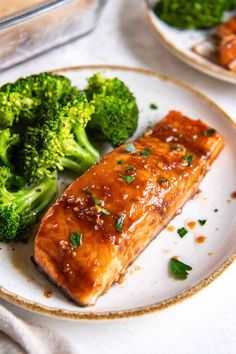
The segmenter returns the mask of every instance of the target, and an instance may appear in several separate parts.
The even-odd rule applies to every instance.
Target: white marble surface
[[[18,308],[0,299],[0,302],[20,317],[30,323],[49,327],[63,334],[74,346],[74,353],[87,354],[99,353],[128,354],[168,354],[174,353],[187,354],[232,354],[236,352],[236,262],[222,275],[207,288],[191,298],[175,306],[158,313],[139,318],[109,322],[97,323],[73,322],[43,317]],[[15,79],[22,75],[67,66],[87,64],[101,64],[105,63],[143,67],[161,71],[186,81],[210,96],[228,113],[236,120],[235,102],[236,98],[236,86],[224,83],[206,76],[185,65],[175,58],[164,49],[150,29],[145,16],[142,0],[109,0],[96,30],[89,35],[47,53],[1,73],[0,78],[1,83]]]

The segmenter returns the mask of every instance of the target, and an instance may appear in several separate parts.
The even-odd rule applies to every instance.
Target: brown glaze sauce
[[[117,279],[116,282],[117,284],[121,284],[125,281],[127,272],[127,270],[126,270],[121,273],[120,274]]]
[[[175,228],[173,225],[169,225],[167,228],[167,231],[172,232],[176,229]]]
[[[48,290],[45,290],[43,293],[43,295],[47,298],[51,298],[52,296],[52,291]]]
[[[204,236],[199,236],[196,238],[196,242],[199,244],[201,244],[205,242],[207,238]]]
[[[175,260],[180,260],[180,256],[173,256],[172,258],[177,259]]]
[[[208,256],[212,256],[213,254],[214,253],[210,252],[209,251]]]
[[[231,198],[236,199],[236,191],[235,191],[231,193]]]
[[[187,223],[187,225],[191,230],[195,230],[194,229],[196,226],[196,222],[195,221],[191,221]]]
[[[198,188],[195,194],[194,194],[192,199],[194,200],[198,198],[202,192],[201,189]]]

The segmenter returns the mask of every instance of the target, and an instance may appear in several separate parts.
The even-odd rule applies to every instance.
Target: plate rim
[[[165,34],[157,27],[153,20],[153,16],[154,14],[153,10],[151,6],[150,0],[144,0],[145,4],[145,8],[146,16],[148,20],[150,26],[155,34],[160,38],[163,45],[173,54],[195,69],[200,71],[207,75],[218,79],[232,84],[236,84],[236,74],[233,73],[224,69],[219,66],[202,61],[201,61],[194,57],[183,51],[169,40]]]
[[[54,307],[46,306],[36,302],[28,300],[7,290],[4,287],[0,286],[0,297],[9,302],[20,307],[31,311],[40,314],[63,319],[74,320],[109,320],[130,318],[152,313],[165,309],[172,305],[176,304],[196,294],[210,284],[226,270],[236,259],[236,248],[230,256],[226,258],[220,266],[208,276],[191,288],[182,292],[163,301],[160,301],[151,305],[147,305],[135,308],[131,310],[106,311],[104,312],[76,312],[72,310],[65,310]],[[52,70],[52,72],[57,73],[72,71],[95,70],[103,70],[124,71],[131,72],[160,79],[160,80],[170,82],[188,91],[191,91],[196,96],[200,98],[224,116],[232,125],[236,130],[236,124],[230,116],[216,103],[206,95],[192,86],[182,81],[165,74],[157,71],[129,66],[109,65],[104,64],[102,65],[89,65],[71,66]]]

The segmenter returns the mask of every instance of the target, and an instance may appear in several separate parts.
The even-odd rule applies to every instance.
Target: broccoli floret
[[[0,127],[11,127],[14,123],[19,121],[21,119],[27,120],[29,122],[34,120],[36,111],[39,107],[41,103],[41,99],[34,97],[27,97],[17,92],[0,92]]]
[[[9,168],[2,166],[0,169],[0,241],[13,241],[18,240],[23,241],[27,241],[27,231],[29,226],[36,221],[39,215],[48,205],[52,200],[56,192],[57,185],[55,173],[50,176],[45,177],[36,185],[30,187],[24,186],[25,187],[20,186],[20,189],[12,191],[12,184],[11,184],[13,177]]]
[[[165,22],[172,26],[180,29],[193,28],[199,29],[210,28],[220,23],[222,18],[226,0],[195,0],[191,1],[185,0],[163,0],[158,2],[154,9],[157,15]]]
[[[59,100],[60,99],[71,90],[71,85],[70,80],[62,76],[49,73],[42,73],[40,74],[31,76],[17,80],[15,83],[10,83],[3,85],[0,89],[0,126],[5,127],[10,127],[15,123],[21,121],[27,124],[32,124],[41,110],[41,106],[46,103],[51,104]]]
[[[23,174],[28,181],[33,181],[41,178],[45,175],[50,175],[52,170],[57,169],[62,170],[65,168],[71,170],[80,175],[98,160],[99,156],[98,152],[91,144],[88,139],[85,131],[85,127],[94,110],[93,104],[88,103],[86,95],[73,88],[73,94],[71,94],[61,103],[56,103],[52,106],[47,107],[37,123],[34,127],[28,127],[25,138],[25,141],[22,153]]]
[[[10,129],[6,129],[4,130],[0,130],[0,161],[1,161],[3,165],[13,168],[11,161],[10,163],[10,158],[12,147],[16,145],[20,142],[20,135],[18,134],[11,133]]]
[[[112,78],[112,79],[103,77],[100,73],[97,73],[88,80],[88,88],[85,90],[89,101],[93,102],[95,106],[95,111],[92,115],[91,121],[88,124],[88,129],[95,129],[107,140],[114,146],[119,146],[131,136],[132,136],[137,127],[138,117],[138,109],[135,98],[126,85],[122,81],[117,78]]]

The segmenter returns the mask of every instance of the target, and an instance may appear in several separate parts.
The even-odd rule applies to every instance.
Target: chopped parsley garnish
[[[203,132],[204,136],[208,136],[213,135],[216,131],[216,130],[211,128],[211,129],[206,130]]]
[[[122,214],[120,218],[118,220],[115,226],[116,230],[116,231],[121,232],[122,232],[123,223],[125,218],[125,214]]]
[[[163,183],[168,182],[168,179],[166,178],[160,178],[156,181],[159,183]]]
[[[154,104],[156,103],[151,103],[150,105],[150,109],[156,110],[157,108],[158,110],[158,105]]]
[[[117,161],[118,166],[119,165],[122,165],[124,162],[124,160],[121,160]]]
[[[146,148],[145,148],[141,151],[141,155],[146,157],[150,155],[150,149]]]
[[[218,212],[218,209],[214,209],[214,212]]]
[[[177,232],[182,239],[188,232],[188,229],[187,231],[185,227],[181,227],[183,228],[179,228],[177,231]]]
[[[85,192],[89,194],[93,200],[95,205],[99,207],[100,208],[96,208],[98,209],[98,213],[100,212],[104,214],[105,215],[109,215],[111,214],[110,211],[109,211],[102,207],[103,205],[104,207],[104,202],[103,200],[99,200],[92,192],[88,190],[88,187],[84,187],[83,190]]]
[[[172,151],[177,151],[181,150],[181,147],[178,145],[172,145],[171,148]]]
[[[135,170],[136,169],[135,166],[132,165],[128,165],[126,168],[127,172],[129,170]]]
[[[91,195],[94,201],[95,205],[100,207],[105,204],[104,203],[103,201],[98,199],[95,195],[91,193]],[[111,213],[107,210],[104,208],[102,208],[98,211],[104,214],[105,215],[110,215]]]
[[[89,192],[88,187],[85,187],[84,189],[83,187],[83,191],[88,193],[88,195],[89,193],[94,202],[96,206],[101,206],[105,203],[103,201],[98,199],[97,196],[90,191]]]
[[[102,201],[99,200],[95,195],[91,193],[92,198],[95,204],[96,205],[101,206],[102,202]]]
[[[136,149],[133,143],[128,143],[125,147],[125,151],[130,152],[128,153],[134,154],[136,151]]]
[[[199,224],[202,226],[206,224],[207,220],[205,219],[203,220],[198,220]]]
[[[174,278],[180,280],[184,280],[188,277],[189,273],[188,272],[192,270],[192,267],[174,258],[171,258],[169,262],[169,268],[171,273]]]
[[[70,241],[71,245],[75,248],[79,247],[82,243],[82,232],[74,232],[72,233],[71,233],[70,237]]]
[[[136,177],[135,175],[129,175],[131,176],[125,175],[120,173],[119,176],[128,184],[132,183],[133,181]]]
[[[187,162],[190,167],[193,163],[193,155],[187,153],[187,154],[183,156],[183,159],[187,161]]]
[[[101,208],[101,212],[105,215],[110,215],[111,214],[110,211],[106,210],[105,208]]]

